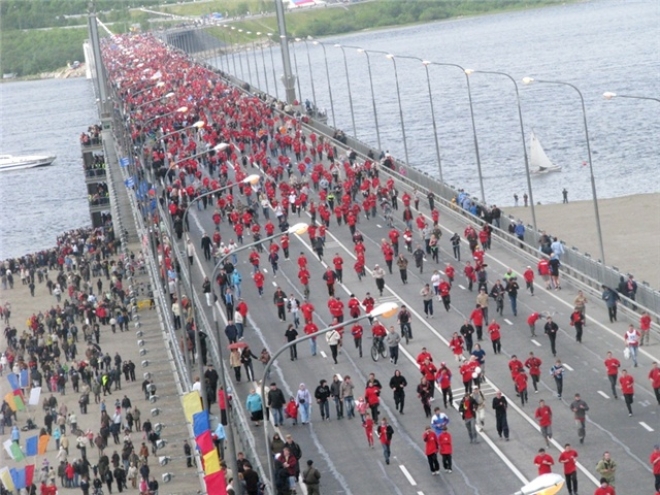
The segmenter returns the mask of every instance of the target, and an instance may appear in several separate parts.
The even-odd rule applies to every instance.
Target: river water
[[[591,199],[586,141],[579,96],[571,87],[544,84],[522,85],[522,77],[569,82],[579,87],[584,93],[598,194],[602,198],[657,191],[660,126],[660,102],[627,99],[603,100],[602,93],[609,90],[622,94],[660,97],[660,3],[656,0],[602,0],[508,13],[451,20],[409,27],[361,33],[324,39],[326,57],[321,46],[299,42],[291,49],[292,66],[297,65],[302,99],[313,101],[312,74],[317,105],[328,110],[329,123],[333,124],[332,107],[337,126],[376,147],[377,143],[366,55],[345,47],[357,132],[353,131],[343,53],[335,44],[459,65],[471,69],[507,72],[518,81],[527,138],[533,128],[551,160],[564,168],[562,172],[533,178],[534,201],[545,203],[561,201],[561,191],[566,186],[571,199]],[[527,188],[521,135],[513,83],[502,76],[474,74],[470,77],[477,134],[487,202],[512,205],[514,192],[521,196]],[[459,68],[430,66],[430,74],[444,181],[478,195],[479,189],[476,157],[465,78]],[[438,170],[425,71],[420,61],[400,58],[396,60],[410,164],[437,176]],[[380,53],[369,54],[382,146],[401,159],[405,158],[393,62]],[[273,77],[268,49],[264,55],[251,53],[236,62],[248,79],[247,58],[251,64],[252,83],[257,84],[257,72],[264,88],[264,64],[272,93]],[[273,49],[277,74],[282,73],[279,51]],[[327,56],[332,94],[332,105],[324,63]],[[227,69],[227,60],[214,61]]]
[[[601,0],[549,8],[454,20],[402,28],[360,33],[325,40],[337,126],[353,134],[342,53],[335,43],[461,65],[473,69],[506,71],[519,80],[524,76],[575,83],[583,91],[586,103],[598,194],[602,198],[659,191],[657,178],[660,128],[660,106],[656,102],[627,99],[604,101],[601,96],[604,91],[659,97],[660,93],[660,62],[658,54],[660,3],[655,0]],[[90,224],[78,137],[89,125],[98,121],[91,82],[83,79],[9,83],[0,85],[0,153],[55,153],[58,157],[53,167],[0,174],[0,259],[50,247],[61,231]],[[588,158],[578,94],[568,88],[545,84],[520,87],[526,133],[534,129],[550,158],[565,169],[560,173],[532,179],[535,201],[559,202],[563,186],[567,188],[572,199],[590,199],[588,168],[581,165]],[[476,127],[487,200],[492,203],[511,204],[514,192],[522,196],[525,186],[523,151],[512,83],[504,78],[473,73],[471,80]],[[445,181],[478,194],[476,163],[465,80],[460,71],[450,67],[430,67],[430,72],[444,177]],[[436,175],[437,171],[425,71],[419,62],[398,58],[397,65],[410,163]],[[404,156],[392,60],[375,53],[370,56],[382,145],[398,157]],[[377,146],[365,55],[347,47],[346,51],[358,138]],[[322,47],[309,44],[317,104],[331,111]],[[313,99],[305,44],[296,44],[295,51],[303,98]],[[253,84],[259,69],[262,87],[264,66],[274,92],[269,51],[252,66]],[[276,73],[281,72],[276,53]],[[243,59],[247,79],[247,59]]]

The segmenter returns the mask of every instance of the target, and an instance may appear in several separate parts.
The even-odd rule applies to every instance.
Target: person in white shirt
[[[631,323],[629,327],[624,336],[625,342],[629,351],[635,367],[637,367],[638,363],[637,359],[638,351],[641,335],[639,331],[635,329]]]

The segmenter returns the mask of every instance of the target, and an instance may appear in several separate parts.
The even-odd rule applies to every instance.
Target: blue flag
[[[125,184],[127,188],[133,188],[135,184],[134,178],[132,176],[125,180]]]
[[[15,469],[17,468],[10,468],[10,474],[16,490],[20,490],[26,487],[26,473],[25,468]]]
[[[208,411],[202,411],[197,413],[192,416],[193,421],[192,424],[193,428],[194,436],[197,437],[206,431],[210,430],[209,415]]]
[[[20,388],[19,383],[19,375],[17,375],[13,373],[8,373],[7,378],[12,389],[12,391],[14,391]]]
[[[26,448],[26,456],[30,457],[31,456],[36,456],[38,453],[38,436],[36,435],[34,436],[26,439],[25,450]]]
[[[119,163],[122,168],[128,167],[130,163],[130,162],[128,157],[122,157],[121,159],[120,157]]]

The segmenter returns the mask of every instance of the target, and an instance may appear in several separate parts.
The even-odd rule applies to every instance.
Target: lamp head
[[[556,473],[548,473],[539,476],[523,487],[521,489],[518,493],[522,495],[553,495],[559,492],[562,488],[565,481],[563,477]]]
[[[176,111],[178,113],[186,113],[188,111],[188,107],[186,106],[181,106],[183,107],[179,107]]]
[[[394,60],[394,55],[392,54],[387,54],[385,55],[386,57],[387,58],[391,60]]]
[[[534,81],[534,79],[530,77],[524,77],[522,80],[523,83],[527,85],[533,83]]]
[[[311,42],[315,45],[319,45],[319,43],[320,42],[316,41]]]
[[[341,45],[339,44],[334,44],[333,46],[337,48],[341,48]]]
[[[175,94],[174,92],[170,92],[166,94],[162,97],[165,98],[170,98],[176,95]]]
[[[300,42],[301,40],[301,38],[297,37],[295,39],[296,42]]]
[[[364,49],[360,48],[358,48],[357,51],[359,53],[366,53]]]
[[[257,37],[258,36],[261,36],[263,34],[260,32],[256,32]]]
[[[427,60],[423,60],[422,63],[423,65],[427,66],[431,65],[432,62]]]
[[[469,68],[464,70],[465,74],[469,76],[470,75],[474,73],[475,71],[473,69],[469,69]]]
[[[228,143],[220,143],[218,144],[212,148],[214,152],[215,151],[222,151],[226,149],[230,146]]]
[[[198,129],[202,128],[206,125],[204,121],[200,120],[191,125],[194,127]]]
[[[287,233],[292,234],[302,235],[306,233],[309,227],[310,226],[306,223],[299,223],[290,227],[287,231]]]
[[[610,99],[614,98],[618,95],[616,93],[607,91],[609,92],[604,92],[603,95],[604,98],[609,100]]]
[[[243,183],[248,184],[254,185],[260,182],[261,176],[257,174],[252,174],[242,180]]]
[[[155,87],[161,87],[165,86],[165,82],[161,81],[159,81],[156,85]]]
[[[385,302],[375,307],[369,314],[370,316],[374,317],[378,317],[383,316],[381,317],[387,318],[391,317],[395,315],[397,311],[399,306],[396,302]]]

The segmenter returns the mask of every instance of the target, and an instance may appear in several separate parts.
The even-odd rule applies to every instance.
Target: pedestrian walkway
[[[126,381],[121,374],[121,389],[111,385],[111,393],[100,397],[112,418],[116,402],[128,397],[131,401],[133,416],[139,415],[142,424],[149,420],[154,427],[159,423],[162,428],[161,438],[167,443],[155,453],[151,452],[151,445],[142,431],[136,431],[138,420],[129,436],[119,435],[120,442],[115,444],[111,435],[104,453],[111,460],[115,451],[121,456],[124,439],[130,439],[137,455],[145,444],[148,455],[149,479],[158,481],[161,493],[198,493],[199,483],[195,468],[187,468],[182,444],[189,436],[188,427],[185,420],[178,391],[172,373],[173,369],[166,356],[159,316],[155,309],[142,309],[139,313],[140,328],[136,328],[136,322],[130,322],[127,331],[112,333],[110,325],[101,325],[99,344],[104,353],[119,354],[123,362],[132,361],[135,365],[135,381]],[[27,327],[26,323],[33,314],[45,313],[48,309],[58,305],[55,296],[50,295],[45,283],[36,283],[35,296],[31,298],[28,286],[17,283],[12,290],[5,290],[0,293],[2,303],[9,301],[12,306],[11,326],[16,327],[19,336]],[[77,447],[77,438],[67,424],[65,436],[69,444],[68,455],[59,455],[52,437],[45,453],[19,461],[12,460],[3,448],[0,465],[12,468],[21,468],[31,464],[35,465],[35,482],[38,487],[46,468],[53,467],[56,475],[60,460],[71,462],[81,458],[81,452]],[[53,394],[61,411],[65,407],[69,413],[76,413],[78,430],[98,435],[101,403],[96,404],[92,392],[87,414],[82,414],[78,402],[81,395],[72,391],[70,381],[66,385],[66,394]],[[17,413],[18,426],[23,427],[29,418],[36,422],[37,429],[20,433],[20,444],[24,453],[26,439],[39,433],[45,422],[44,402],[52,396],[44,383],[39,406],[29,406],[27,411]],[[136,273],[133,282],[138,291],[137,296],[139,307],[147,307],[149,278],[146,274]],[[101,454],[92,441],[85,438],[87,456],[90,466],[91,479],[93,479],[93,469],[100,464]],[[157,401],[153,403],[145,399],[143,387],[145,376],[149,376],[156,388]],[[60,494],[80,494],[81,488],[65,488],[57,475],[56,484]],[[0,381],[0,393],[3,397],[11,390],[6,371]],[[87,347],[80,331],[77,347],[79,352],[78,359],[83,359]],[[130,244],[127,249],[139,258],[139,244]],[[168,472],[175,473],[170,483],[163,484],[163,475]],[[11,428],[5,428],[1,437],[2,443],[10,438]],[[159,456],[172,458],[166,466],[159,466]],[[139,493],[131,487],[131,481],[127,481],[128,492]],[[50,270],[49,275],[52,280],[57,272]],[[117,492],[116,482],[112,484],[113,494]],[[126,421],[125,410],[122,410],[122,422]],[[24,389],[24,396],[29,397],[29,389]],[[104,494],[109,492],[104,482]],[[139,337],[135,336],[138,330],[143,334]],[[67,361],[61,356],[60,363]],[[106,287],[109,282],[103,277]]]

